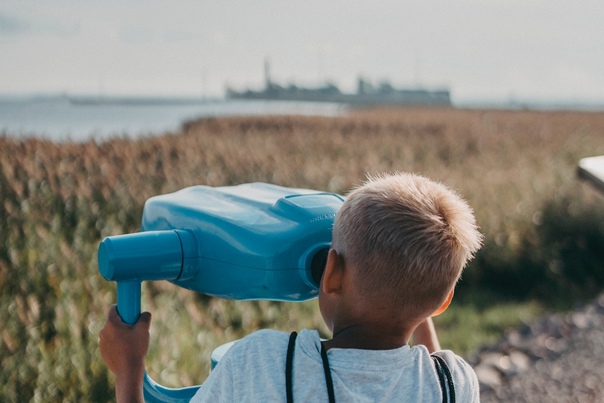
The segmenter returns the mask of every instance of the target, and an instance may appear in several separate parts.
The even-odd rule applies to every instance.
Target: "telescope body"
[[[152,197],[145,203],[140,233],[106,237],[98,248],[98,261],[100,272],[106,280],[117,282],[117,310],[123,322],[135,324],[141,312],[141,281],[167,280],[181,287],[213,296],[237,300],[261,299],[287,301],[303,301],[316,297],[327,254],[331,243],[333,221],[344,199],[336,194],[304,189],[288,188],[262,183],[252,183],[243,185],[219,187],[194,186],[169,194]],[[168,388],[158,384],[145,372],[143,389],[145,402],[188,402],[200,386]],[[213,367],[232,343],[216,349],[211,356]]]
[[[105,238],[99,248],[99,265],[102,275],[108,280],[122,282],[166,279],[179,286],[213,296],[238,300],[264,299],[268,300],[301,301],[316,297],[324,260],[330,245],[333,220],[344,199],[339,195],[304,189],[288,188],[262,183],[251,183],[236,186],[214,187],[194,186],[169,194],[152,197],[145,203],[140,233]]]

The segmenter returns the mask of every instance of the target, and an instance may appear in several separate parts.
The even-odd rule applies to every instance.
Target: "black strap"
[[[441,390],[443,397],[443,403],[447,403],[448,401],[451,403],[455,403],[455,391],[452,376],[448,367],[448,366],[443,358],[435,354],[431,354],[439,379]]]
[[[286,398],[288,403],[293,403],[293,378],[292,374],[293,364],[293,358],[295,342],[297,335],[295,331],[290,334],[286,358],[286,367],[285,371],[286,379]],[[335,403],[335,396],[332,379],[327,356],[326,351],[321,343],[321,354],[328,393],[329,403]]]
[[[286,395],[288,403],[293,403],[292,377],[293,357],[295,342],[297,334],[294,330],[290,335],[287,353],[286,360],[286,367],[285,371],[286,379]]]
[[[328,391],[329,403],[335,403],[335,397],[333,383],[327,355],[326,350],[321,342],[321,353],[325,375],[327,389]]]

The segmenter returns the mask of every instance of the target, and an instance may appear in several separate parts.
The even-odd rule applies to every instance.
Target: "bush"
[[[604,209],[597,205],[582,206],[568,196],[561,199],[548,201],[529,228],[521,235],[521,245],[512,253],[509,247],[503,246],[492,240],[488,240],[464,274],[463,279],[460,283],[458,295],[468,298],[467,294],[479,290],[492,293],[504,300],[539,300],[550,305],[565,307],[592,298],[604,289]]]

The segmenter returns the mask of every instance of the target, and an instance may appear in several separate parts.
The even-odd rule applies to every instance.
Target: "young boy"
[[[272,330],[257,331],[237,342],[225,355],[191,401],[224,402],[296,401],[393,402],[441,402],[447,393],[459,402],[479,402],[478,381],[471,367],[451,351],[441,351],[431,318],[445,310],[451,301],[455,285],[464,267],[481,245],[481,238],[471,208],[456,194],[442,185],[420,176],[411,174],[393,174],[369,179],[364,185],[352,191],[339,211],[334,223],[332,244],[320,285],[319,302],[320,312],[334,337],[323,342],[315,330],[302,330],[296,339],[288,334]],[[142,401],[143,362],[148,348],[150,315],[146,312],[134,326],[124,325],[112,306],[106,325],[100,335],[101,353],[110,370],[116,375],[116,392],[118,401]],[[436,352],[446,362],[444,371],[451,374],[452,388],[440,382],[438,367],[430,353]],[[407,345],[412,335],[414,347]]]

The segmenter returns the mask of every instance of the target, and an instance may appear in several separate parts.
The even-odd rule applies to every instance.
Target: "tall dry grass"
[[[604,230],[601,196],[575,178],[576,163],[581,157],[604,154],[604,113],[392,108],[356,111],[345,117],[250,117],[206,119],[188,123],[179,133],[135,140],[117,138],[101,143],[54,143],[37,139],[20,140],[0,136],[0,306],[5,315],[0,325],[0,399],[4,401],[105,401],[113,398],[112,382],[98,353],[97,338],[109,305],[115,301],[115,286],[102,280],[96,264],[96,247],[104,236],[138,231],[144,201],[149,197],[197,184],[220,186],[257,181],[343,193],[363,180],[366,174],[387,171],[419,172],[455,188],[474,206],[479,223],[486,236],[486,245],[459,285],[462,298],[484,289],[521,298],[544,296],[531,279],[546,279],[540,283],[556,288],[568,280],[569,271],[582,273],[570,290],[587,289],[585,296],[602,286],[591,267],[604,261],[592,248]],[[312,326],[327,334],[314,303],[236,302],[213,299],[176,288],[167,283],[145,283],[142,308],[153,311],[154,318],[148,370],[161,383],[174,386],[199,383],[207,376],[209,352],[216,346],[265,326],[287,330]]]

